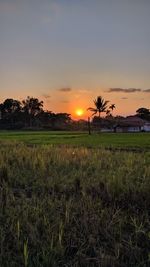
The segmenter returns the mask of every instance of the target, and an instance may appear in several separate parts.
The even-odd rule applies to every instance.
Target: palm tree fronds
[[[89,110],[93,112],[97,112],[97,109],[90,107],[86,110]]]
[[[91,108],[91,107],[87,109],[95,113],[92,114],[92,116],[96,114],[97,113],[99,113],[99,118],[101,114],[102,113],[106,113],[107,115],[110,114],[110,110],[109,109],[113,109],[112,110],[115,108],[115,104],[110,105],[110,107],[108,108],[108,104],[110,101],[104,99],[100,96],[99,96],[92,102],[94,102],[95,108]]]
[[[111,104],[109,107],[109,110],[110,108],[113,112],[113,108],[114,110],[116,108],[115,104]]]

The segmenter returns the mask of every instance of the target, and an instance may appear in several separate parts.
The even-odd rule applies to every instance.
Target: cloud
[[[146,89],[142,91],[145,93],[150,93],[150,89]]]
[[[115,92],[122,93],[120,92],[127,93],[132,93],[139,92],[143,91],[139,88],[126,88],[128,89],[122,88],[108,88],[110,89],[106,92],[113,93],[111,92]]]
[[[137,92],[150,93],[150,89],[145,89],[143,90],[139,88],[110,88],[106,91],[110,93],[116,92],[119,93],[123,92],[124,93],[133,93]]]
[[[47,99],[51,98],[51,96],[47,94],[45,94],[41,95],[46,99]]]
[[[68,87],[64,88],[60,88],[59,91],[62,92],[70,92],[72,89]]]

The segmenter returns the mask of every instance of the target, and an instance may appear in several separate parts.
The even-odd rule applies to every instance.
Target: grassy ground
[[[1,141],[0,152],[0,202],[2,206],[0,210],[0,266],[5,267],[64,267],[146,267],[150,266],[150,152],[135,153],[131,152],[107,151],[103,149],[65,146],[61,147],[48,145],[32,146],[18,142],[11,142],[12,139],[23,140],[34,143],[35,139],[44,144],[43,138],[46,138],[46,143],[51,143],[51,133],[32,133],[32,138],[27,134],[12,133],[0,136],[6,141]],[[124,139],[125,146],[128,146],[130,141],[139,146],[138,140],[147,144],[144,140],[150,136],[139,134],[134,142],[131,135],[118,135],[120,142]],[[117,142],[117,135],[109,135],[83,137],[84,140],[97,138],[94,144],[101,144],[101,139],[105,143],[110,138],[116,146]],[[60,134],[57,139],[68,141],[68,134]],[[72,141],[73,145],[76,138],[72,137]],[[128,137],[128,142],[122,137]],[[82,137],[77,138],[81,143]]]
[[[32,132],[26,131],[1,131],[0,134],[0,140],[19,141],[32,144],[69,144],[77,146],[94,147],[111,147],[120,148],[118,147],[125,148],[133,148],[150,149],[150,133],[101,133],[97,134],[93,133],[90,137],[87,133],[69,132],[56,132],[40,131],[42,132],[36,131]]]

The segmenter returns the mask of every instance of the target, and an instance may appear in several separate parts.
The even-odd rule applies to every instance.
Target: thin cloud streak
[[[60,88],[59,91],[62,92],[68,92],[72,91],[72,89],[68,87],[64,88]]]
[[[139,88],[126,88],[128,89],[122,88],[108,88],[110,89],[106,92],[113,93],[114,92],[119,93],[123,92],[124,93],[131,93],[140,92],[143,90]]]
[[[134,93],[138,92],[145,93],[150,93],[150,89],[144,89],[144,90],[140,88],[110,88],[105,92],[111,93],[115,93],[113,92],[118,93],[123,93],[121,92],[126,93]]]
[[[150,93],[150,89],[146,89],[142,91],[145,93]]]

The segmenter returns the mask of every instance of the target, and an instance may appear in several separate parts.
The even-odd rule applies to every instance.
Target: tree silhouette
[[[21,105],[20,101],[9,98],[10,99],[6,99],[0,106],[1,114],[1,118],[6,121],[11,123],[12,126],[19,116],[19,114],[21,110]]]
[[[115,104],[111,104],[109,107],[109,108],[106,112],[107,117],[108,116],[112,116],[113,111],[116,107]],[[111,112],[112,110],[112,114]]]
[[[19,129],[29,127],[43,128],[47,128],[53,130],[55,130],[70,129],[70,128],[72,124],[72,120],[69,113],[55,113],[51,111],[44,111],[43,106],[43,101],[41,101],[37,98],[31,97],[28,96],[26,99],[21,102],[20,101],[9,98],[0,103],[0,129]]]
[[[33,126],[33,121],[36,116],[43,111],[43,101],[39,101],[39,99],[31,97],[28,96],[25,101],[24,99],[22,102],[23,106],[23,108],[22,109],[25,115],[26,122],[27,120],[28,122],[28,123],[30,127]]]
[[[136,110],[137,116],[141,118],[146,120],[150,120],[150,109],[149,109],[142,107],[143,108],[138,108],[140,109]]]
[[[8,114],[12,114],[17,111],[20,111],[21,109],[21,104],[18,100],[10,99],[6,99],[3,104],[3,108],[4,112]]]
[[[111,104],[109,107],[109,109],[113,111],[116,107],[115,104]]]
[[[98,113],[99,118],[101,117],[101,113],[106,113],[108,109],[108,105],[109,101],[105,100],[100,96],[98,96],[97,99],[96,99],[93,101],[95,105],[95,106],[94,108],[90,107],[87,109],[94,113],[91,115],[93,116]]]

